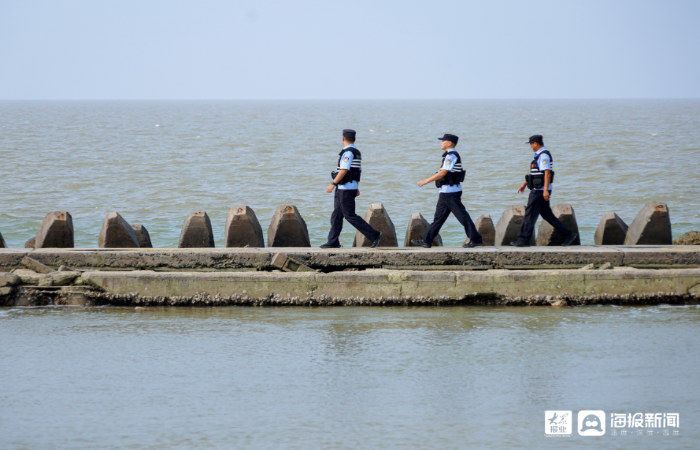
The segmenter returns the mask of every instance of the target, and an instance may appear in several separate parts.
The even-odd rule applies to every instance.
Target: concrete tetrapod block
[[[198,248],[215,247],[213,232],[210,219],[206,212],[201,211],[189,213],[184,222],[179,241],[179,248]]]
[[[133,225],[132,227],[137,237],[139,244],[140,248],[152,248],[152,245],[148,231],[145,226],[141,225]]]
[[[560,245],[567,236],[561,236],[548,222],[541,220],[537,234],[536,245],[541,246],[553,246]],[[552,211],[557,218],[572,232],[578,233],[578,227],[573,207],[569,204],[557,204],[552,207]],[[580,245],[580,236],[575,239],[572,245]]]
[[[98,246],[101,248],[139,248],[138,238],[133,229],[123,217],[117,212],[112,212],[107,215],[103,223],[98,239]]]
[[[32,237],[25,242],[25,248],[35,248],[36,237]]]
[[[609,212],[604,214],[594,234],[594,245],[623,245],[628,228],[627,224],[614,212]]]
[[[248,206],[238,206],[230,209],[227,216],[225,228],[225,247],[264,247],[264,242],[263,233],[259,222],[253,210]]]
[[[422,240],[422,237],[429,225],[428,221],[423,217],[421,213],[415,213],[411,215],[406,231],[404,242],[404,247],[412,247],[411,240]],[[442,246],[443,242],[439,233],[434,239],[432,245],[435,246]]]
[[[495,226],[495,232],[494,245],[499,246],[508,246],[512,241],[516,241],[523,223],[525,208],[526,207],[518,205],[519,206],[511,206],[506,209]],[[533,229],[530,245],[534,245],[535,241],[535,230]]]
[[[35,241],[34,248],[74,248],[74,233],[72,217],[67,211],[55,211],[47,214],[43,220],[41,225],[37,233]]]
[[[495,228],[493,222],[489,214],[483,214],[476,219],[475,225],[476,229],[482,237],[484,246],[493,246],[495,242]],[[470,240],[468,237],[464,242],[466,245]]]
[[[285,205],[277,207],[267,231],[268,247],[310,247],[310,243],[307,226],[296,206],[290,205]]]
[[[371,226],[383,234],[378,246],[382,247],[397,247],[398,243],[394,225],[382,203],[372,203],[363,219]],[[356,231],[353,243],[353,247],[369,247],[371,243],[362,233]]]
[[[650,201],[645,204],[628,228],[624,243],[626,245],[644,245],[671,244],[672,240],[671,225],[668,208],[665,203]]]

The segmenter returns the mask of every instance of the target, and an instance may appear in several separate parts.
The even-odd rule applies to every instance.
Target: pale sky
[[[320,0],[269,1],[265,0],[135,1],[62,0],[58,1],[0,0],[0,99],[335,99],[404,98],[700,98],[700,0],[631,1],[621,0],[442,1]]]

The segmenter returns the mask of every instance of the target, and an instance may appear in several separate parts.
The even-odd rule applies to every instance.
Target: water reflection
[[[546,441],[541,430],[544,409],[599,409],[621,411],[680,411],[684,423],[692,423],[697,411],[698,370],[697,333],[700,311],[697,306],[660,306],[631,308],[600,306],[583,308],[373,307],[304,308],[16,308],[0,310],[0,378],[0,433],[4,444],[21,447],[72,446],[163,446],[186,445],[237,446],[465,446],[579,446],[577,439]],[[698,435],[689,424],[671,445],[690,445]]]

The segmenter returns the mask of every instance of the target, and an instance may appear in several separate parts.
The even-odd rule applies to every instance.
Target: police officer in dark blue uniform
[[[429,226],[420,240],[412,240],[411,245],[429,248],[451,212],[464,227],[469,240],[463,247],[474,247],[482,245],[483,240],[461,200],[462,190],[461,183],[465,177],[465,171],[462,166],[462,159],[455,149],[459,138],[452,134],[444,134],[440,139],[443,152],[441,169],[436,173],[427,179],[418,182],[419,187],[434,181],[440,190],[433,223]]]
[[[523,193],[526,186],[531,190],[529,196],[524,218],[519,235],[516,241],[511,242],[512,246],[524,247],[529,246],[535,223],[540,214],[545,221],[551,224],[560,235],[566,237],[561,245],[566,246],[570,245],[578,238],[578,233],[570,231],[553,213],[550,206],[550,199],[554,176],[552,155],[544,145],[542,135],[532,135],[528,141],[534,153],[534,157],[530,164],[529,171],[525,178],[525,182],[518,188],[517,193]]]
[[[335,188],[334,209],[330,219],[331,227],[327,241],[321,248],[340,248],[339,236],[341,232],[344,218],[346,220],[364,235],[370,242],[371,247],[377,247],[383,233],[371,227],[368,223],[355,213],[355,199],[359,194],[359,183],[361,176],[361,154],[354,144],[357,133],[351,129],[344,129],[342,136],[343,149],[340,151],[336,170],[331,173],[333,182],[326,188],[326,192],[331,193]]]

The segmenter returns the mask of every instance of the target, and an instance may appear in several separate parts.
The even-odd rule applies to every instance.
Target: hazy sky
[[[700,97],[700,0],[517,1],[369,0],[220,1],[76,0],[48,1],[0,0],[0,99],[273,98],[521,98]]]

